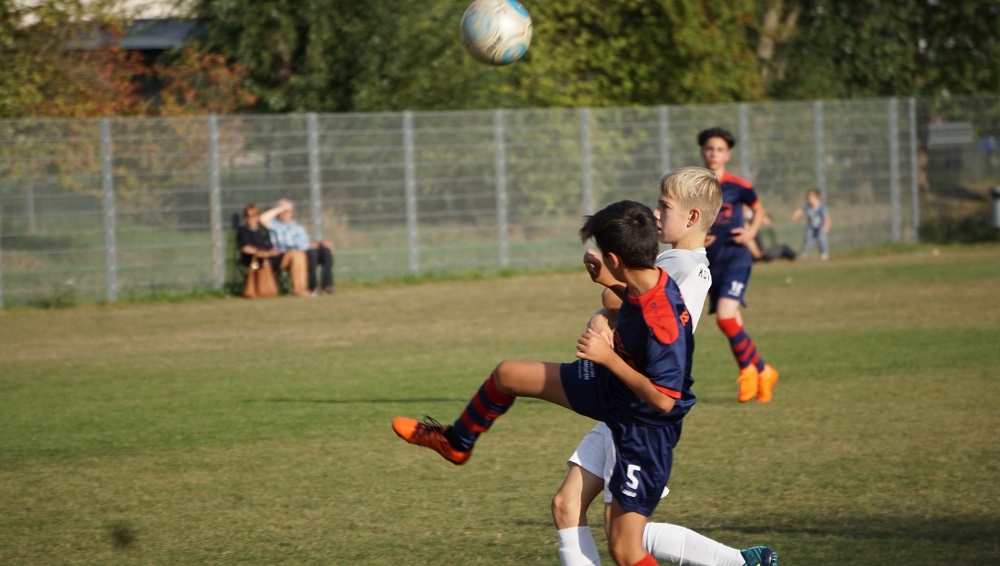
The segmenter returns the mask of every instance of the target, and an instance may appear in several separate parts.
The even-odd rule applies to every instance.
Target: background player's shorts
[[[604,504],[610,504],[612,500],[612,495],[608,487],[616,458],[616,452],[612,435],[607,425],[601,422],[588,432],[583,438],[574,453],[568,458],[568,462],[577,465],[595,476],[603,478],[604,484]],[[669,492],[669,488],[665,486],[660,498],[665,498]]]
[[[672,451],[680,437],[681,422],[661,427],[641,426],[626,412],[612,402],[609,394],[608,379],[619,379],[605,368],[586,360],[578,360],[561,366],[561,382],[570,405],[577,413],[605,423],[612,434],[617,453],[606,488],[624,510],[639,513],[648,517],[654,510],[667,484],[672,466]],[[599,474],[603,476],[602,466]]]
[[[712,264],[712,282],[709,292],[709,314],[715,313],[719,298],[727,298],[739,301],[741,305],[745,307],[744,296],[751,274],[752,261],[740,261],[721,264]]]

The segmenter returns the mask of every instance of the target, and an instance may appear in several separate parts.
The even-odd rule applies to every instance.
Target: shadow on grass
[[[865,540],[911,539],[922,541],[931,540],[961,545],[976,544],[993,544],[1000,553],[1000,516],[944,516],[926,517],[889,515],[874,517],[859,516],[817,521],[813,517],[800,522],[759,522],[754,525],[736,525],[686,526],[697,532],[705,533],[723,531],[737,532],[752,535],[762,535],[772,533]]]
[[[366,399],[308,399],[286,398],[254,399],[247,399],[243,401],[246,403],[267,402],[268,403],[292,403],[315,404],[380,404],[393,403],[402,404],[423,403],[446,402],[459,402],[468,401],[468,398],[446,397],[436,397],[432,398],[416,398],[394,399],[388,398]]]

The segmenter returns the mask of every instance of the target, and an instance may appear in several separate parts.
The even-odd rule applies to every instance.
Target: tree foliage
[[[524,74],[525,94],[533,104],[545,106],[613,106],[725,102],[758,99],[763,95],[745,26],[753,11],[752,1],[706,2],[699,0],[676,0],[652,2],[636,0],[602,3],[575,0],[534,5],[537,41]]]
[[[458,23],[469,2],[452,0],[401,2],[397,0],[191,0],[191,14],[201,18],[208,32],[204,42],[150,62],[108,43],[89,49],[72,48],[93,33],[120,34],[128,23],[118,0],[55,0],[34,3],[0,0],[0,46],[6,63],[0,67],[0,117],[190,114],[209,112],[327,112],[724,103],[734,101],[989,93],[1000,93],[1000,5],[994,0],[888,0],[873,3],[856,0],[609,0],[524,1],[534,20],[534,42],[523,60],[509,67],[491,67],[474,62],[459,45]]]
[[[800,10],[795,31],[789,41],[778,47],[775,58],[783,70],[782,77],[770,85],[770,94],[777,99],[833,98],[989,93],[1000,93],[1000,5],[994,0],[888,0],[874,3],[857,0],[798,0]]]
[[[125,34],[129,20],[121,10],[120,0],[60,0],[31,4],[9,0],[0,0],[0,46],[5,62],[0,68],[0,117],[79,117],[175,114],[236,111],[251,105],[256,100],[242,85],[242,67],[217,54],[203,53],[191,46],[169,54],[158,61],[148,61],[139,52],[122,49],[116,40]]]
[[[251,88],[260,95],[262,111],[318,111],[439,109],[541,106],[594,106],[734,101],[759,99],[763,94],[745,24],[755,11],[753,0],[717,4],[700,0],[625,0],[603,3],[575,0],[552,3],[528,3],[534,22],[534,41],[526,57],[518,64],[500,69],[478,64],[465,54],[458,40],[458,23],[467,4],[441,0],[410,3],[376,0],[361,3],[345,0],[266,1],[249,4],[236,0],[200,0],[197,10],[210,29],[210,46],[247,66]]]
[[[0,50],[4,59],[4,65],[0,67],[0,117],[15,117],[38,114],[41,106],[55,102],[52,97],[64,94],[75,95],[72,80],[80,76],[72,70],[80,68],[65,55],[67,45],[74,35],[74,26],[86,9],[82,2],[73,0],[60,0],[28,6],[11,0],[0,0]],[[96,3],[92,7],[95,14],[101,14],[102,4]]]

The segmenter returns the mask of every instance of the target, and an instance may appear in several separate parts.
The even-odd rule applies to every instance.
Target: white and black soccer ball
[[[477,60],[486,64],[502,66],[513,63],[521,59],[529,47],[532,37],[532,21],[528,12],[518,0],[475,0],[466,10],[462,17],[460,25],[462,43],[468,52]]]

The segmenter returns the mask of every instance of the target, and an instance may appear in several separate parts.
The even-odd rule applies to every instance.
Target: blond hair
[[[707,232],[715,221],[722,204],[722,194],[717,175],[712,171],[702,167],[689,166],[680,168],[662,177],[659,182],[661,196],[678,200],[685,206],[701,211],[701,227]]]

